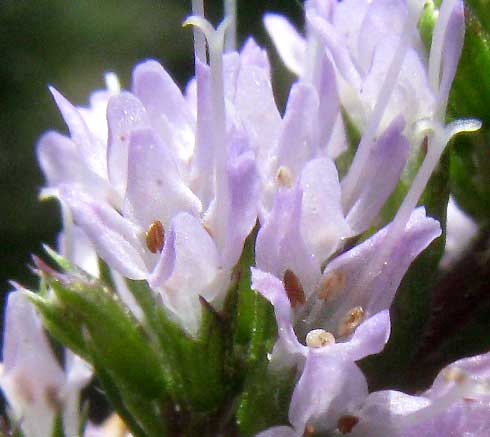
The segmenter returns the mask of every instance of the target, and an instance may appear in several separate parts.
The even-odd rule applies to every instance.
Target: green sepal
[[[256,291],[251,288],[251,267],[255,262],[255,255],[254,251],[255,245],[256,231],[254,231],[245,242],[244,250],[237,268],[238,279],[237,296],[234,321],[232,321],[234,353],[246,368],[254,368],[258,362],[265,360],[273,345],[277,331],[273,309],[270,303]]]
[[[52,432],[50,437],[65,437],[64,429],[63,428],[63,421],[62,414],[57,414],[54,421],[53,428]],[[69,437],[69,436],[65,436],[67,437]]]
[[[156,301],[154,294],[145,281],[134,281],[128,280],[127,285],[145,315],[145,327],[149,336],[155,343],[155,347],[158,351],[160,363],[164,371],[169,393],[176,403],[190,410],[197,411],[211,411],[217,409],[223,400],[225,393],[224,354],[224,338],[227,330],[221,317],[204,299],[200,298],[202,310],[202,321],[198,335],[194,338],[186,332],[174,321],[170,318],[162,305]]]
[[[240,262],[237,267],[238,283],[235,296],[234,309],[235,318],[232,323],[233,333],[233,354],[235,362],[234,366],[239,373],[236,378],[242,381],[241,392],[237,400],[236,421],[240,436],[250,436],[270,426],[287,423],[287,413],[292,389],[294,385],[289,375],[274,374],[269,371],[269,356],[277,337],[277,328],[272,305],[256,291],[251,288],[251,267],[256,262],[254,253],[256,233],[256,229],[246,241]]]
[[[90,362],[90,357],[87,352],[84,338],[82,334],[82,323],[80,317],[73,311],[61,303],[54,294],[50,294],[46,292],[35,293],[28,290],[23,290],[24,294],[40,313],[44,325],[51,335],[61,343],[86,360]],[[41,280],[41,288],[45,288],[46,281]]]
[[[155,351],[152,350],[141,328],[115,295],[109,290],[94,283],[89,284],[76,281],[68,284],[63,284],[59,281],[53,280],[50,285],[60,302],[76,314],[80,319],[84,329],[86,329],[93,341],[93,348],[98,354],[101,361],[106,368],[111,370],[118,385],[125,386],[144,397],[159,399],[165,397],[166,390],[161,368]]]
[[[92,359],[92,365],[105,394],[111,403],[113,407],[119,416],[124,422],[128,428],[135,437],[145,437],[145,430],[140,425],[138,421],[126,405],[119,388],[109,372],[105,367],[102,361],[99,357],[96,349],[93,345],[91,338],[87,335],[87,346],[90,350]]]
[[[282,425],[288,425],[288,414],[289,406],[294,386],[296,374],[296,368],[283,373],[277,373],[269,370],[268,361],[262,361],[251,371],[244,386],[239,401],[239,406],[236,415],[237,426],[240,431],[239,435],[244,437],[253,436],[259,432],[273,426]]]

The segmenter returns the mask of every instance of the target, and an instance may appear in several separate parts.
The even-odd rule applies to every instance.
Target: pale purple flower
[[[240,256],[244,241],[256,222],[259,184],[255,156],[264,153],[260,128],[263,122],[258,116],[258,102],[263,94],[273,103],[267,55],[250,39],[240,52],[223,53],[226,23],[215,30],[201,17],[193,17],[187,22],[200,28],[196,33],[196,75],[183,94],[157,61],[147,61],[137,66],[133,73],[131,92],[118,90],[113,76],[108,76],[109,90],[93,94],[90,108],[75,108],[53,88],[53,94],[69,128],[71,139],[56,133],[48,133],[41,139],[38,150],[40,161],[49,181],[44,193],[58,195],[66,214],[65,227],[70,229],[72,220],[91,241],[98,255],[122,276],[132,279],[145,279],[159,295],[172,316],[194,335],[199,327],[200,313],[199,294],[218,308],[231,281],[231,273]],[[199,44],[204,43],[200,30],[205,34],[209,49],[209,66]]]
[[[381,311],[387,310],[390,306],[396,290],[405,272],[414,258],[441,232],[438,222],[425,216],[423,208],[415,210],[405,228],[392,236],[393,223],[378,232],[369,239],[331,260],[322,268],[323,259],[319,259],[301,233],[302,191],[297,187],[289,190],[281,190],[276,197],[276,202],[268,220],[262,226],[257,236],[256,251],[257,270],[253,270],[252,286],[274,305],[278,325],[279,339],[272,356],[273,364],[278,367],[290,366],[298,361],[298,356],[307,354],[304,344],[312,330],[322,329],[336,340],[347,341],[360,324]],[[384,257],[380,264],[379,253]],[[383,348],[382,341],[378,351]]]
[[[352,429],[351,436],[371,436],[388,435],[398,437],[414,437],[423,435],[428,437],[445,436],[487,436],[490,432],[490,423],[488,419],[490,412],[490,353],[462,359],[444,368],[438,375],[430,389],[418,396],[413,396],[394,391],[384,391],[371,393],[357,411],[351,410],[347,414],[357,418],[358,422]]]
[[[309,360],[293,394],[289,413],[289,417],[292,427],[284,426],[273,427],[259,434],[260,437],[289,437],[309,435],[314,432],[330,431],[354,437],[377,437],[381,436],[406,437],[470,436],[481,437],[487,436],[490,431],[488,416],[490,412],[490,354],[486,354],[460,360],[448,366],[439,373],[431,388],[420,395],[410,395],[392,390],[374,392],[368,395],[365,381],[360,376],[357,381],[352,375],[345,375],[339,379],[335,368],[330,368],[320,361],[318,356]]]
[[[55,418],[61,415],[65,435],[78,435],[79,425],[79,401],[80,391],[89,383],[92,373],[89,365],[80,358],[66,349],[65,356],[65,370],[61,367],[51,348],[41,322],[32,305],[23,294],[21,289],[8,294],[3,347],[3,359],[0,385],[5,395],[12,412],[12,416],[26,437],[44,437],[52,434]]]

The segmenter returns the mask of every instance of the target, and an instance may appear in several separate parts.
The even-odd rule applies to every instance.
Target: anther
[[[449,382],[453,382],[457,384],[461,384],[466,380],[466,376],[465,372],[461,369],[456,367],[451,367],[443,372],[443,376],[445,380]]]
[[[345,288],[346,282],[346,275],[343,271],[337,270],[333,270],[321,279],[319,287],[318,295],[319,299],[324,300],[328,302],[334,300],[338,296],[339,292]]]
[[[304,430],[303,437],[311,437],[315,433],[315,429],[313,425],[306,425],[305,429]]]
[[[276,174],[276,181],[278,185],[282,187],[291,188],[293,184],[293,178],[292,174],[290,170],[287,166],[280,166],[277,171]]]
[[[331,333],[326,331],[322,329],[314,329],[307,334],[306,339],[306,346],[313,348],[321,348],[335,343],[335,337]]]
[[[341,320],[338,327],[338,333],[340,337],[348,336],[360,325],[364,318],[364,310],[361,306],[357,306],[348,311],[347,313]]]
[[[146,244],[150,252],[154,253],[161,252],[163,248],[164,244],[164,229],[162,224],[159,220],[155,220],[149,227],[146,233]]]
[[[352,430],[357,424],[359,422],[359,418],[355,416],[350,415],[347,415],[340,417],[337,423],[337,427],[339,431],[343,434],[347,434],[351,432]]]
[[[302,304],[302,305],[306,303],[306,299],[303,288],[298,278],[294,273],[294,272],[288,269],[284,272],[283,281],[286,292],[292,307],[295,308],[297,304]]]
[[[54,411],[61,411],[62,407],[62,405],[61,401],[59,397],[59,393],[57,388],[53,386],[48,386],[45,390],[45,398],[47,402]]]

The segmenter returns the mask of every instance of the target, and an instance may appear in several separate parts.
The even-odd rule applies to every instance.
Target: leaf
[[[490,35],[487,30],[483,28],[478,18],[470,8],[466,8],[466,32],[464,45],[458,69],[449,98],[448,112],[450,118],[472,117],[480,119],[483,123],[483,128],[477,133],[469,135],[462,135],[455,139],[450,156],[450,167],[451,189],[461,207],[475,219],[486,224],[490,216],[490,153],[489,145],[490,141],[490,82],[487,75],[490,70]],[[480,1],[471,2],[481,10],[482,5]],[[488,11],[485,16],[488,20]]]

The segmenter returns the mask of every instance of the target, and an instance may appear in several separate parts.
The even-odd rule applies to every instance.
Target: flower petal
[[[299,279],[306,293],[310,292],[315,288],[320,276],[320,265],[311,250],[307,248],[303,239],[300,228],[301,219],[302,193],[298,187],[290,190],[282,189],[276,194],[274,206],[272,211],[259,230],[256,242],[256,262],[257,268],[281,278],[286,270],[291,270]]]
[[[224,292],[229,282],[220,267],[218,254],[215,244],[198,219],[187,213],[180,213],[173,219],[169,232],[170,236],[166,243],[158,264],[149,279],[150,286],[155,289],[160,290],[164,303],[171,312],[173,317],[182,325],[184,329],[193,335],[197,334],[200,326],[201,314],[201,307],[199,296],[203,297],[210,303],[221,303]]]
[[[379,138],[370,150],[370,155],[363,176],[364,181],[354,202],[347,215],[347,220],[355,235],[367,230],[398,182],[402,171],[406,163],[410,146],[407,140],[402,134],[405,124],[402,118],[398,116],[390,125]]]
[[[172,219],[178,212],[188,212],[195,215],[200,213],[201,205],[199,200],[183,182],[180,177],[177,166],[166,146],[162,144],[150,129],[141,129],[131,132],[129,147],[127,192],[124,207],[125,216],[130,218],[145,230],[156,220],[160,220],[164,227],[169,226]]]
[[[308,425],[312,425],[317,432],[335,429],[338,416],[349,406],[359,404],[367,397],[368,389],[366,380],[359,368],[352,361],[339,358],[335,353],[319,353],[315,350],[311,350],[308,354],[303,372],[294,390],[289,410],[289,418],[295,429],[299,432]],[[330,347],[325,345],[319,352]]]
[[[80,226],[93,243],[99,256],[123,275],[131,279],[145,279],[147,275],[147,269],[144,259],[144,249],[139,234],[141,230],[136,228],[133,223],[119,215],[115,210],[105,203],[92,199],[88,196],[66,185],[61,191],[61,197],[68,205],[72,212],[75,223]]]
[[[60,395],[65,379],[63,371],[59,365],[43,329],[42,324],[32,305],[24,296],[21,290],[9,293],[7,305],[3,347],[3,370],[0,381],[1,388],[21,425],[23,432],[27,435],[35,437],[47,436],[52,434],[56,412],[54,406],[52,398]]]
[[[303,72],[306,48],[306,44],[303,38],[299,35],[294,27],[285,17],[275,14],[266,14],[264,17],[264,23],[267,31],[272,39],[275,46],[278,51],[281,58],[287,68],[300,77]]]
[[[324,328],[332,332],[336,332],[340,322],[350,310],[359,306],[363,309],[364,320],[373,314],[389,308],[395,293],[406,271],[415,257],[430,244],[430,242],[442,233],[439,224],[436,220],[426,217],[424,208],[420,207],[413,212],[403,232],[395,236],[389,234],[390,225],[380,230],[372,237],[336,258],[328,264],[323,273],[324,280],[335,275],[338,279],[338,288],[325,305],[325,300],[318,299],[317,303],[318,307],[317,312],[321,314],[325,324]],[[391,240],[390,247],[386,248],[385,239]]]
[[[340,185],[336,168],[334,164],[328,157],[312,160],[306,164],[301,175],[301,186],[303,193],[301,228],[303,234],[308,245],[313,251],[318,260],[324,261],[336,250],[341,239],[350,236],[351,230],[344,217],[341,202]]]
[[[89,131],[85,122],[78,110],[60,93],[54,88],[50,86],[50,90],[61,113],[69,129],[73,141],[79,149],[82,156],[91,170],[106,180],[107,175],[106,162],[106,152],[105,145]]]
[[[149,120],[145,109],[140,101],[131,94],[126,91],[116,96],[112,97],[107,106],[107,117],[109,137],[108,143],[107,158],[108,172],[110,180],[123,198],[126,190],[128,163],[128,150],[130,138],[130,134],[133,129],[149,126]]]
[[[164,142],[170,146],[175,154],[185,162],[191,157],[194,146],[194,136],[195,120],[189,107],[179,88],[161,65],[157,61],[149,60],[138,65],[133,72],[132,81],[132,90],[136,97],[143,103],[152,122],[152,126],[159,134]]]

